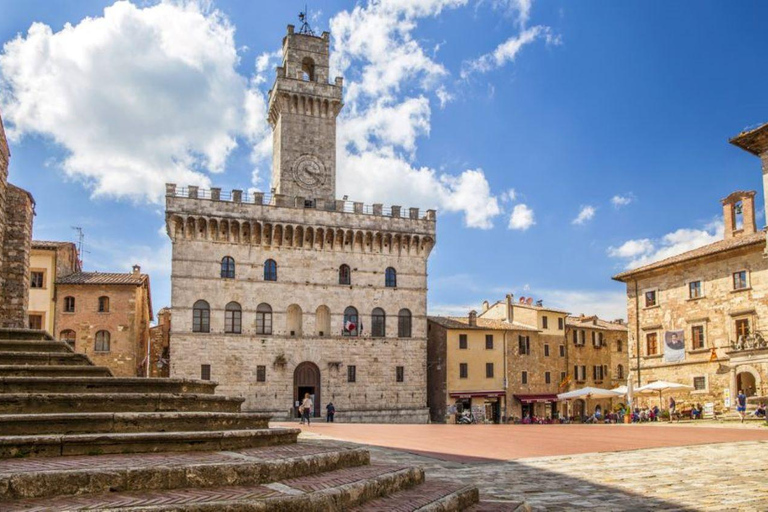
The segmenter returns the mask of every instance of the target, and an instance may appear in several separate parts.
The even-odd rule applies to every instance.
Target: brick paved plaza
[[[393,464],[417,464],[423,466],[429,477],[476,485],[480,488],[483,510],[513,510],[525,503],[534,509],[547,510],[600,507],[608,510],[653,509],[704,510],[768,510],[768,429],[761,427],[748,428],[671,425],[597,425],[527,426],[383,425],[317,424],[303,430],[301,439],[331,445],[347,445],[351,442],[369,444],[373,462]]]

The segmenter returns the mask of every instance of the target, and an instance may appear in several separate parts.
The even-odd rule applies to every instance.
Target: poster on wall
[[[685,360],[685,353],[684,330],[678,330],[676,331],[666,331],[664,338],[664,362],[679,362]]]

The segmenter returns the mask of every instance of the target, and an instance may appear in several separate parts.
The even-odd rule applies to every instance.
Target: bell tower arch
[[[272,186],[277,194],[327,200],[335,200],[336,158],[336,119],[342,107],[343,79],[337,76],[333,84],[329,83],[329,53],[330,35],[327,31],[318,37],[310,33],[296,33],[293,25],[289,25],[282,47],[282,65],[278,67],[275,83],[269,93],[269,110],[268,119],[273,131],[273,155]]]

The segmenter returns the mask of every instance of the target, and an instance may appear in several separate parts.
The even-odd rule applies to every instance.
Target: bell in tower
[[[275,83],[269,94],[268,119],[273,131],[273,156],[272,185],[276,193],[288,196],[330,200],[335,199],[336,156],[336,118],[342,107],[343,79],[337,76],[333,84],[329,83],[329,52],[330,34],[325,32],[320,36],[315,36],[306,23],[298,34],[290,24],[282,45],[282,66],[278,67]]]

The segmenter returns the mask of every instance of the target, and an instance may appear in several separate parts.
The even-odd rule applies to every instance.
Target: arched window
[[[71,348],[75,349],[76,339],[76,332],[70,329],[62,330],[59,337],[61,341],[64,341],[69,344]]]
[[[220,277],[225,278],[234,279],[235,275],[235,260],[229,256],[225,256],[221,261],[221,268]]]
[[[302,76],[303,80],[308,81],[315,81],[315,65],[313,59],[309,57],[305,57],[302,62]]]
[[[210,306],[205,300],[199,300],[193,304],[193,332],[201,332],[206,333],[210,332]]]
[[[344,264],[339,267],[339,285],[351,285],[351,275],[350,266]]]
[[[326,305],[322,305],[317,308],[315,316],[316,335],[321,337],[329,335],[330,331],[330,310]]]
[[[350,306],[345,309],[344,313],[342,334],[345,336],[358,336],[360,331],[360,327],[358,321],[358,313],[355,307]]]
[[[110,352],[110,333],[105,330],[101,330],[96,333],[94,350],[97,352]]]
[[[272,334],[272,310],[271,305],[264,303],[258,305],[256,315],[256,330],[257,334]]]
[[[386,269],[385,276],[385,287],[397,287],[397,274],[395,269],[391,267]]]
[[[371,316],[372,321],[371,324],[371,331],[372,337],[386,337],[386,316],[384,310],[380,308],[376,308],[372,311]]]
[[[264,264],[264,281],[277,281],[277,265],[275,261],[271,259],[267,259]]]
[[[236,302],[229,302],[225,308],[225,333],[241,334],[242,318],[242,310],[240,304]]]
[[[72,313],[75,312],[75,298],[71,296],[68,296],[64,298],[64,312]]]
[[[109,297],[105,296],[101,296],[98,300],[98,312],[102,313],[109,312],[110,306],[110,304]]]
[[[401,309],[398,314],[398,337],[403,338],[410,338],[412,330],[412,316],[410,310],[406,309]]]
[[[623,379],[624,377],[624,368],[622,364],[619,364],[617,367],[617,379]]]
[[[293,304],[288,307],[287,312],[287,331],[290,336],[302,336],[302,311],[301,307],[295,304]]]

